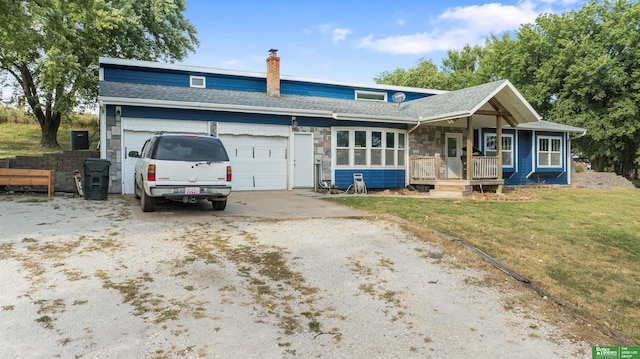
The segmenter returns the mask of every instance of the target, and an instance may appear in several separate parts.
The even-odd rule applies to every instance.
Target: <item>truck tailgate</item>
[[[166,161],[156,160],[156,185],[187,185],[191,186],[222,185],[227,184],[226,180],[227,170],[227,164],[218,162],[194,162],[172,161]]]

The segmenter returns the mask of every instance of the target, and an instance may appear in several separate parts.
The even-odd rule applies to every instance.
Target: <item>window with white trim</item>
[[[200,76],[190,76],[190,87],[201,88],[206,88],[206,77]]]
[[[374,167],[378,168],[393,167],[404,167],[406,162],[405,158],[406,154],[406,133],[398,130],[371,129],[361,128],[353,128],[345,129],[341,128],[335,130],[333,138],[336,139],[334,143],[336,164],[337,167]]]
[[[387,101],[387,93],[385,92],[376,92],[366,91],[356,90],[355,93],[355,99],[357,100],[378,101]]]
[[[502,154],[502,167],[514,167],[514,150],[513,152],[514,144],[514,138],[512,134],[502,134],[502,148],[501,146]],[[484,137],[484,147],[486,156],[497,156],[497,150],[496,146],[497,140],[497,135],[494,133],[486,133]]]
[[[562,137],[542,136],[538,136],[538,167],[549,168],[562,166]]]
[[[351,149],[349,138],[350,140],[350,131],[344,130],[339,130],[341,131],[336,131],[336,135],[334,136],[336,139],[336,166],[350,166],[350,147]]]

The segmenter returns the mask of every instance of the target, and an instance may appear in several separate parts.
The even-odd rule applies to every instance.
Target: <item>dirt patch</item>
[[[513,201],[534,201],[539,200],[539,197],[533,193],[525,189],[508,187],[503,189],[503,193],[499,194],[494,191],[475,191],[469,196],[463,197],[460,199],[470,200],[493,201],[504,201],[508,202]],[[420,197],[424,197],[428,196],[428,192],[423,192],[416,190],[411,190],[404,188],[398,189],[369,190],[367,195],[382,196]]]

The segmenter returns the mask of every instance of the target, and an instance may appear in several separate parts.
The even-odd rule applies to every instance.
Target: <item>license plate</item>
[[[200,188],[198,187],[189,187],[185,188],[185,194],[192,195],[196,194],[200,194]]]

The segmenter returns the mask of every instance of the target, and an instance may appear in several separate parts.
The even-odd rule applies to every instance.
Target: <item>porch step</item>
[[[434,189],[429,192],[430,197],[437,198],[461,198],[470,195],[472,192],[472,186],[468,185],[460,184],[437,184]]]
[[[451,191],[435,190],[435,189],[429,191],[429,197],[434,198],[463,198],[464,196],[464,192],[460,191]]]
[[[470,185],[464,184],[436,184],[435,186],[435,190],[450,191],[460,191],[464,192],[467,191],[471,192],[472,188]]]

